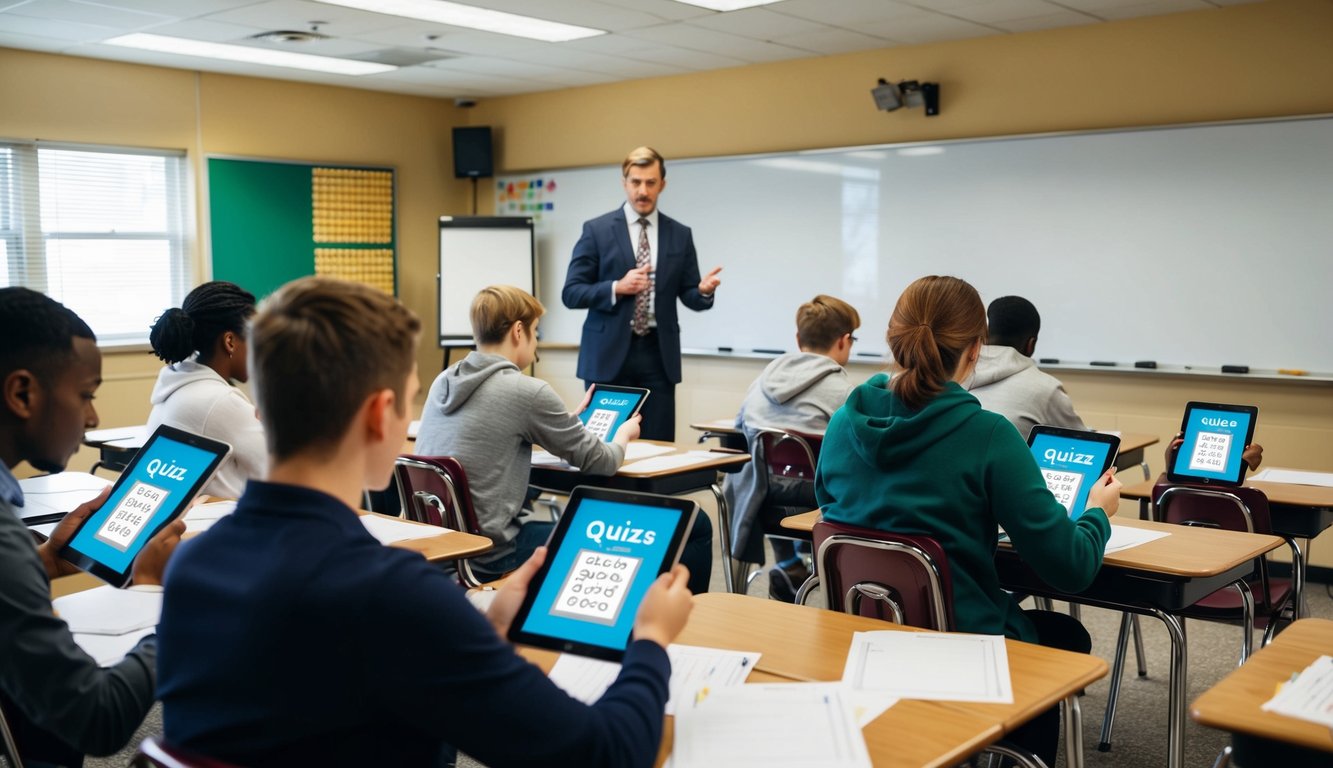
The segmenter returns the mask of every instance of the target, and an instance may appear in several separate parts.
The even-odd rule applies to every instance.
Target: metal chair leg
[[[997,742],[984,749],[983,754],[998,755],[1008,758],[1021,768],[1049,768],[1037,755],[1001,742]]]
[[[1229,768],[1232,751],[1232,747],[1229,745],[1223,748],[1216,758],[1211,768]]]
[[[794,602],[798,605],[805,605],[810,593],[820,585],[820,580],[817,575],[813,574],[802,583],[795,596]]]
[[[1141,629],[1139,616],[1136,614],[1131,614],[1133,637],[1135,648],[1138,676],[1142,678],[1147,676],[1148,672],[1146,664],[1146,654]]]
[[[1076,694],[1065,698],[1061,703],[1062,714],[1065,730],[1065,740],[1066,764],[1067,768],[1083,768],[1083,740],[1081,716],[1081,710],[1078,695]]]
[[[1122,678],[1130,630],[1131,620],[1135,617],[1128,613],[1123,613],[1117,639],[1117,646],[1110,679],[1110,683],[1101,734],[1098,746],[1099,752],[1108,752],[1111,748],[1111,738],[1113,730],[1115,714]]]

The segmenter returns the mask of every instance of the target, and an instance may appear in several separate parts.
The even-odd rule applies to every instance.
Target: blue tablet
[[[123,587],[129,582],[134,559],[152,536],[185,510],[231,449],[229,445],[164,425],[157,429],[119,477],[103,505],[85,520],[60,553],[61,557],[116,587]]]
[[[1077,519],[1087,508],[1088,496],[1093,485],[1113,464],[1118,451],[1119,436],[1087,430],[1076,430],[1036,424],[1028,436],[1029,447],[1048,487],[1065,509],[1071,519]]]
[[[642,599],[655,580],[678,561],[699,506],[689,499],[582,487],[575,488],[548,545],[547,559],[534,578],[509,632],[511,641],[614,661],[622,660]]]
[[[612,442],[617,429],[629,419],[638,413],[650,393],[648,389],[596,384],[588,406],[579,414],[579,418],[587,429],[606,442]]]
[[[1257,407],[1199,402],[1189,402],[1186,407],[1181,429],[1183,441],[1168,469],[1168,479],[1173,482],[1188,482],[1209,484],[1238,485],[1242,482],[1247,467],[1242,458],[1243,449],[1251,443],[1257,419]]]

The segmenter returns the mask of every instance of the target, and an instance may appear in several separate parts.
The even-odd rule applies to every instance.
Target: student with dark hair
[[[40,547],[18,516],[25,499],[11,468],[24,461],[40,471],[60,472],[79,446],[85,430],[99,423],[92,402],[101,380],[101,357],[92,331],[75,313],[46,296],[19,286],[0,289],[0,427],[0,704],[26,766],[81,766],[84,753],[106,755],[121,749],[134,733],[152,704],[155,672],[155,638],[144,639],[118,663],[105,669],[76,645],[67,625],[52,611],[50,578],[78,572],[75,567],[57,556],[77,527],[106,500],[106,491],[69,513]],[[134,563],[133,580],[139,589],[160,583],[163,566],[185,527],[179,520],[150,541]]]
[[[994,634],[1089,653],[1091,641],[1080,623],[1063,614],[1022,610],[1015,599],[1001,588],[994,564],[998,525],[1004,526],[1017,550],[1043,580],[1058,589],[1077,593],[1097,575],[1110,531],[1108,516],[1117,510],[1120,485],[1111,470],[1091,489],[1087,510],[1074,522],[1049,490],[1021,435],[1001,415],[986,411],[960,385],[972,372],[986,335],[986,319],[980,297],[972,286],[957,278],[932,276],[916,280],[901,295],[890,319],[887,338],[896,365],[892,377],[880,373],[855,389],[829,422],[816,475],[815,495],[828,520],[937,539],[947,554],[952,580],[955,619],[959,632]],[[1009,738],[1054,764],[1059,731],[1058,710],[1052,709]]]
[[[147,424],[150,431],[164,424],[225,442],[233,449],[202,491],[211,495],[235,499],[241,494],[248,479],[262,477],[266,460],[263,432],[253,405],[231,381],[247,382],[249,378],[246,349],[246,323],[255,311],[255,297],[231,282],[215,281],[202,284],[187,294],[182,307],[169,309],[158,318],[149,335],[154,353],[167,364],[160,372],[150,399],[153,405]]]
[[[752,446],[761,428],[787,429],[810,434],[823,434],[831,415],[842,405],[851,389],[845,369],[861,317],[853,306],[835,297],[821,294],[797,308],[796,320],[798,352],[783,354],[769,363],[750,387],[734,422]],[[725,479],[724,492],[733,514],[733,557],[748,562],[763,562],[763,522],[760,513],[766,509],[793,515],[815,507],[812,482],[781,478],[770,484],[767,470],[750,463]],[[770,597],[792,603],[797,589],[810,574],[796,546],[788,540],[776,538],[771,541],[777,563],[769,572]]]
[[[248,766],[439,766],[450,743],[495,768],[523,765],[651,766],[658,752],[671,667],[665,648],[685,625],[691,604],[683,566],[661,576],[647,592],[638,612],[620,675],[598,702],[589,706],[570,698],[503,639],[546,550],[541,548],[509,578],[483,616],[447,574],[412,551],[383,546],[367,532],[355,513],[363,488],[387,486],[411,417],[410,404],[419,390],[415,361],[420,325],[416,316],[390,296],[357,283],[308,277],[286,285],[265,301],[252,325],[251,350],[255,392],[271,456],[267,478],[249,482],[235,512],[184,545],[168,573],[162,619],[161,692],[166,740],[193,752]]]
[[[1036,423],[1078,429],[1086,428],[1059,380],[1039,369],[1032,359],[1041,325],[1040,314],[1031,302],[1019,296],[1005,296],[992,301],[988,308],[988,341],[982,348],[972,377],[966,386],[985,409],[1001,414],[1025,437]]]

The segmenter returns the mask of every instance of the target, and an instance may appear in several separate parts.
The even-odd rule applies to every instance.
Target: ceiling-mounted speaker
[[[455,127],[452,132],[453,142],[454,171],[456,178],[488,178],[493,176],[493,157],[491,128],[487,126],[470,126],[468,127]]]

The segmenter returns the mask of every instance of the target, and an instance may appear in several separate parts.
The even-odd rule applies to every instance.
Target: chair
[[[951,579],[947,556],[940,544],[932,537],[896,533],[821,520],[815,524],[812,532],[817,573],[830,609],[855,615],[882,619],[894,623],[939,631],[955,631]],[[1066,760],[1072,765],[1081,765],[1082,746],[1080,709],[1075,695],[1060,702],[1066,728]],[[1002,743],[993,745],[982,752],[1009,758],[1024,766],[1043,766],[1041,759],[1033,754]]]
[[[1245,487],[1219,487],[1176,484],[1160,482],[1153,487],[1151,513],[1153,521],[1256,533],[1272,534],[1271,517],[1267,498],[1261,490]],[[1290,622],[1299,617],[1298,587],[1291,580],[1270,577],[1266,556],[1255,559],[1255,571],[1244,585],[1232,585],[1209,594],[1181,613],[1183,617],[1245,624],[1245,613],[1253,617],[1253,626],[1264,629],[1262,646],[1271,641],[1279,619],[1285,616]],[[1124,664],[1127,624],[1122,622],[1099,750],[1109,751],[1119,688],[1118,683]],[[1239,661],[1242,665],[1251,653],[1252,638],[1245,628]],[[1301,552],[1294,540],[1286,538],[1292,550],[1294,564],[1300,564]]]
[[[193,754],[175,747],[169,746],[159,739],[149,736],[140,743],[130,764],[130,768],[240,768],[233,764]]]
[[[449,528],[477,535],[484,536],[472,505],[466,474],[458,460],[449,456],[436,457],[412,455],[401,455],[395,461],[394,473],[404,516],[412,521]],[[456,561],[460,584],[469,589],[481,586],[484,582],[473,572],[469,558]]]
[[[750,445],[752,464],[758,471],[767,471],[767,493],[760,510],[758,522],[765,537],[778,538],[799,542],[805,540],[780,527],[780,520],[789,514],[808,511],[815,506],[813,487],[818,456],[822,445],[822,435],[772,428],[763,428],[758,431]],[[751,563],[738,562],[738,567],[745,571],[734,581],[747,587],[761,573],[759,568],[751,570]]]

